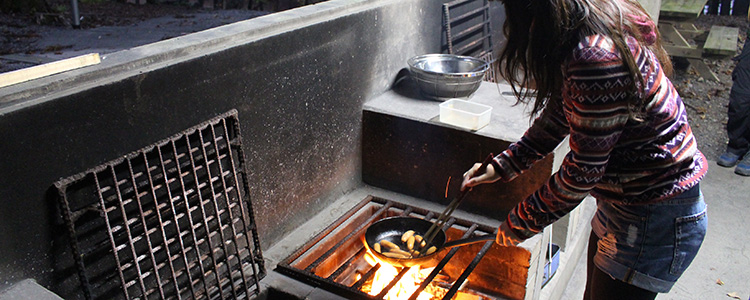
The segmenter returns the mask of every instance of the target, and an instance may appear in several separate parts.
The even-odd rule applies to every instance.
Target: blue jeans
[[[598,209],[592,221],[593,232],[598,237],[597,252],[594,257],[594,264],[601,270],[614,278],[644,289],[655,292],[668,292],[695,257],[703,241],[707,226],[706,205],[698,185],[668,200],[654,204],[640,205],[616,204],[598,200]]]

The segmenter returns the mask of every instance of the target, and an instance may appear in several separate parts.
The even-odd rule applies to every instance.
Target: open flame
[[[434,268],[427,268],[423,269],[418,266],[413,266],[407,272],[389,292],[383,299],[390,300],[407,299],[416,291],[427,276],[431,273]],[[371,295],[377,295],[398,275],[399,270],[395,267],[374,257],[369,251],[365,256],[365,260],[372,266],[380,263],[381,267],[376,272],[373,277],[371,284],[363,287],[363,291]],[[417,298],[419,300],[430,300],[436,296],[427,291],[429,288],[421,292]]]

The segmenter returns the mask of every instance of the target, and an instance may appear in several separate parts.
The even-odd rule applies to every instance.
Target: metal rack
[[[236,110],[224,114],[186,130],[174,136],[79,174],[58,181],[55,185],[58,191],[62,215],[68,229],[70,244],[85,299],[246,299],[260,291],[259,281],[266,274],[250,201]]]

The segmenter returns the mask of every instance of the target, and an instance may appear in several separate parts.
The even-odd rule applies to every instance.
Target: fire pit
[[[457,296],[473,299],[517,299],[523,297],[507,287],[514,285],[526,285],[526,270],[510,270],[516,267],[513,261],[524,250],[497,246],[493,241],[456,248],[439,255],[439,262],[436,266],[428,268],[413,267],[403,268],[392,266],[374,257],[363,244],[363,235],[369,225],[381,219],[394,216],[407,216],[430,220],[436,218],[438,213],[390,200],[369,196],[277,265],[278,272],[308,283],[350,299],[452,299]],[[461,219],[451,218],[444,227],[449,240],[484,234],[492,234],[496,228]],[[510,279],[507,274],[519,274]]]

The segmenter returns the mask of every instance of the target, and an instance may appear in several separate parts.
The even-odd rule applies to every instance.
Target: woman
[[[475,174],[479,163],[465,173],[461,189],[499,180],[510,181],[558,146],[565,137],[569,135],[570,150],[559,169],[544,185],[514,208],[500,227],[496,242],[502,245],[514,245],[532,236],[573,209],[589,194],[597,199],[597,211],[593,220],[589,245],[586,299],[654,299],[659,292],[668,292],[698,251],[706,231],[706,208],[698,183],[707,171],[705,157],[698,151],[681,99],[666,75],[671,71],[670,60],[662,47],[654,24],[636,0],[504,0],[507,15],[504,30],[508,40],[498,60],[499,71],[512,87],[520,102],[534,97],[533,113],[537,118],[521,139],[495,158],[483,174]]]

